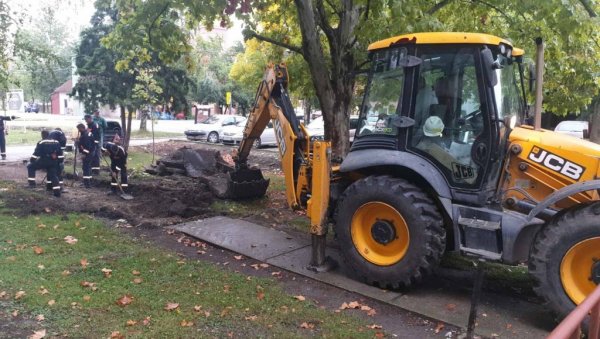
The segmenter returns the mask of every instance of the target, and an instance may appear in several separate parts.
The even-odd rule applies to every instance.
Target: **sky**
[[[11,9],[19,12],[25,15],[25,25],[33,21],[36,17],[40,17],[45,7],[51,6],[57,10],[57,18],[69,28],[69,38],[72,42],[78,40],[80,31],[89,25],[89,21],[94,12],[94,0],[7,0]],[[226,31],[223,37],[226,47],[233,45],[235,41],[243,41],[242,33],[242,24],[239,20],[234,20],[234,26],[230,29]]]

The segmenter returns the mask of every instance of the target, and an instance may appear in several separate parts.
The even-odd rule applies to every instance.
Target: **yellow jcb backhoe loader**
[[[247,158],[254,142],[271,119],[274,125],[285,178],[287,201],[292,209],[305,209],[310,218],[313,243],[312,266],[320,270],[326,266],[325,237],[329,223],[333,225],[344,261],[360,279],[385,289],[416,284],[432,271],[446,250],[512,265],[527,262],[536,283],[535,290],[560,317],[564,316],[600,283],[600,207],[598,191],[600,187],[600,145],[538,128],[541,96],[537,97],[536,128],[527,124],[523,59],[524,50],[513,47],[509,41],[490,35],[470,33],[418,33],[398,36],[373,43],[369,47],[371,65],[358,126],[350,152],[340,164],[332,164],[330,142],[314,140],[296,117],[287,93],[288,77],[285,65],[269,66],[257,91],[255,106],[249,117],[230,177],[228,196],[233,198],[265,195],[268,184],[258,169],[248,169]],[[542,94],[539,80],[536,89]]]

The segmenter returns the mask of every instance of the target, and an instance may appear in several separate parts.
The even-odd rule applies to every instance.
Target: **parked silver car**
[[[230,115],[213,115],[206,120],[194,126],[194,129],[184,131],[185,134],[189,140],[205,140],[211,143],[215,143],[219,142],[222,135],[222,130],[228,126],[234,126],[240,123],[244,123],[248,119],[242,116]]]
[[[237,125],[224,127],[222,131],[221,140],[222,144],[234,145],[239,144],[243,138],[243,131],[245,126],[245,122],[244,122]],[[254,146],[258,148],[264,146],[273,146],[277,145],[277,141],[275,135],[272,123],[270,121],[260,137],[254,141]]]
[[[554,131],[560,133],[570,135],[582,139],[588,139],[589,125],[588,121],[579,121],[567,120],[559,123],[556,127]]]

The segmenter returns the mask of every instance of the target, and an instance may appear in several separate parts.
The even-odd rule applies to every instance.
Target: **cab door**
[[[413,83],[412,103],[409,115],[415,122],[413,126],[405,130],[407,141],[407,150],[426,158],[442,172],[450,187],[460,191],[480,191],[487,178],[490,156],[493,143],[491,117],[496,114],[488,108],[482,72],[479,46],[460,45],[444,47],[423,45],[417,47],[417,55],[422,61],[415,72]]]

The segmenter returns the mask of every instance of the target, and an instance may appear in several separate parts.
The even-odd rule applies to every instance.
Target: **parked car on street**
[[[306,127],[310,135],[312,140],[324,140],[324,121],[322,116],[312,120]],[[358,124],[358,116],[351,116],[349,124],[349,135],[350,143],[352,143],[354,139],[355,132]]]
[[[221,141],[224,144],[232,145],[236,145],[240,143],[243,138],[243,131],[245,126],[245,122],[238,124],[234,126],[230,126],[224,127],[222,132]],[[272,122],[269,122],[267,126],[259,138],[255,140],[254,145],[257,149],[264,146],[272,146],[277,145],[277,141],[275,135],[273,127]]]
[[[38,113],[39,111],[39,107],[37,103],[31,102],[33,103],[29,103],[25,104],[25,112],[28,113]]]
[[[123,136],[122,129],[120,123],[116,121],[107,120],[107,127],[105,131],[104,132],[104,141],[106,142],[110,141],[111,142],[113,141],[115,136],[118,135],[121,139]]]
[[[559,123],[556,127],[554,131],[560,133],[570,135],[582,139],[589,139],[589,125],[588,121],[579,121],[567,120]]]
[[[242,116],[228,115],[213,115],[206,120],[194,126],[194,129],[185,131],[184,133],[189,140],[205,140],[211,143],[215,143],[219,142],[222,135],[223,128],[227,126],[233,126],[239,123],[245,122],[246,118]]]

